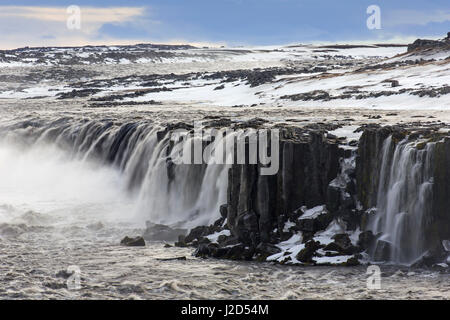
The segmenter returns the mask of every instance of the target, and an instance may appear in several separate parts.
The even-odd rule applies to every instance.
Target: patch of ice
[[[284,260],[288,257],[290,257],[289,263],[293,264],[300,263],[296,258],[297,254],[306,247],[302,242],[303,238],[301,232],[295,234],[289,239],[285,241],[281,242],[277,245],[282,251],[281,252],[268,257],[265,261],[276,261],[280,262]]]
[[[353,256],[349,255],[340,255],[342,256],[326,257],[328,256],[318,257],[313,257],[313,260],[316,261],[316,264],[341,264],[345,262],[350,258]]]
[[[285,224],[283,230],[283,232],[289,232],[289,229],[294,226],[296,225],[296,224],[292,222],[289,219]]]
[[[335,220],[333,220],[327,228],[326,230],[319,232],[314,236],[314,241],[318,241],[322,244],[326,245],[334,241],[332,237],[337,234],[345,233],[345,227],[339,221]]]
[[[217,232],[206,237],[207,238],[213,243],[218,243],[218,238],[222,235],[226,236],[230,236],[231,234],[230,230],[223,230],[219,232]]]
[[[302,207],[303,214],[301,215],[300,220],[305,219],[315,218],[326,210],[326,205],[320,205],[310,209],[306,209],[305,207]]]

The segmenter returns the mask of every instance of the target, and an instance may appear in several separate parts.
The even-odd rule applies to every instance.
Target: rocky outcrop
[[[376,126],[365,129],[360,141],[356,168],[358,197],[365,213],[361,222],[363,228],[372,229],[379,234],[368,234],[359,240],[375,261],[392,261],[402,263],[414,263],[414,259],[421,257],[427,261],[439,261],[445,255],[442,242],[450,238],[450,201],[448,195],[450,191],[450,139],[446,130],[441,130],[443,125],[413,126],[382,127]]]
[[[413,42],[413,43],[408,45],[408,52],[411,52],[415,50],[436,49],[450,49],[450,31],[447,35],[447,37],[441,40],[436,40],[418,39]]]
[[[434,150],[433,187],[431,208],[432,215],[428,220],[427,241],[433,249],[439,248],[443,247],[442,242],[450,239],[450,157],[450,137],[444,137],[435,145]]]
[[[341,149],[338,137],[326,134],[326,130],[286,129],[282,132],[280,144],[280,171],[274,176],[261,175],[259,165],[234,164],[229,170],[227,203],[220,207],[221,221],[227,223],[221,228],[203,227],[192,230],[189,240],[198,245],[195,255],[203,257],[211,256],[217,258],[270,260],[282,263],[358,265],[364,252],[367,260],[404,262],[420,253],[427,252],[414,266],[432,265],[446,260],[448,256],[443,244],[450,238],[449,192],[450,188],[450,140],[442,125],[432,124],[428,125],[412,124],[399,126],[366,125],[360,128],[362,132],[357,149]],[[401,196],[380,204],[391,193],[390,189],[393,185],[408,189],[410,200]],[[395,224],[402,228],[408,226],[412,229],[408,232],[380,228],[384,219],[398,219]],[[207,240],[211,234],[220,232],[224,228],[230,232],[212,243]],[[399,213],[387,208],[385,204],[391,205],[398,200]],[[381,219],[376,228],[374,224],[374,217]],[[401,170],[407,171],[404,176],[395,173]],[[412,189],[412,178],[418,184]]]
[[[260,175],[258,165],[243,165],[235,164],[229,169],[228,203],[227,222],[232,234],[238,237],[243,243],[256,247],[259,242],[269,242],[278,236],[271,233],[273,229],[277,227],[279,217],[283,216],[287,217],[302,206],[313,207],[327,202],[327,189],[330,182],[337,176],[339,169],[339,158],[342,154],[337,144],[329,141],[325,137],[324,132],[316,131],[305,131],[285,130],[282,135],[280,143],[280,168],[278,174],[271,176]]]
[[[144,238],[139,236],[132,238],[131,238],[127,236],[121,240],[120,244],[124,246],[145,246],[145,242]]]

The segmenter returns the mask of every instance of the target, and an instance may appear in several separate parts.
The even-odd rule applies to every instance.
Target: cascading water
[[[428,143],[422,149],[417,147],[417,141],[410,141],[406,138],[397,144],[393,141],[392,135],[385,140],[382,150],[382,161],[377,200],[377,213],[370,221],[369,228],[375,234],[382,233],[381,237],[376,242],[372,257],[379,260],[380,250],[387,250],[383,255],[391,262],[410,265],[423,255],[426,250],[424,234],[424,229],[431,206],[432,186],[433,182],[432,169],[433,143]],[[387,242],[389,249],[385,248]]]
[[[82,120],[77,122],[72,119],[60,119],[49,124],[32,123],[28,122],[6,127],[2,131],[2,140],[5,145],[15,145],[37,153],[51,145],[63,152],[68,162],[75,161],[79,164],[110,164],[120,176],[132,199],[133,207],[122,214],[134,215],[135,220],[142,222],[147,221],[185,228],[211,223],[218,218],[220,205],[226,203],[227,177],[228,164],[173,164],[173,160],[190,144],[192,139],[175,141],[171,139],[169,134],[158,137],[158,133],[163,132],[164,128],[156,124],[144,122],[116,125],[109,121],[92,121]],[[214,141],[213,146],[222,141]]]

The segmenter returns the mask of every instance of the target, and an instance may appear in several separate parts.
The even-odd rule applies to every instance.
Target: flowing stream
[[[391,136],[384,141],[382,152],[382,159],[377,204],[377,212],[369,227],[375,234],[382,232],[383,234],[378,240],[377,246],[382,242],[387,241],[390,245],[389,261],[402,264],[411,264],[423,255],[425,251],[424,226],[431,207],[431,196],[433,180],[431,167],[434,144],[429,143],[422,149],[416,147],[416,142],[411,142],[406,138],[397,144],[393,143],[393,138]]]

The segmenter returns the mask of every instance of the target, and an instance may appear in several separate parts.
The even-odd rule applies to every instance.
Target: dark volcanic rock
[[[267,258],[267,257],[278,253],[281,252],[281,249],[274,245],[269,243],[263,243],[261,242],[256,248],[256,253],[260,255],[261,258],[263,259]]]
[[[450,49],[450,39],[447,34],[447,37],[442,40],[436,40],[418,39],[413,42],[413,43],[408,45],[408,52],[411,52],[416,50],[433,49]]]
[[[316,251],[317,250],[321,248],[321,246],[319,242],[312,240],[311,240],[307,242],[306,241],[305,248],[303,249],[297,254],[296,259],[304,263],[312,263],[313,261],[312,257],[313,257]]]
[[[127,236],[121,240],[120,244],[126,246],[145,246],[145,242],[144,238],[139,236],[134,238],[131,238]]]
[[[199,226],[194,228],[190,231],[190,232],[185,238],[185,242],[188,243],[189,243],[195,240],[199,240],[203,237],[210,234],[210,231],[208,226]]]
[[[233,164],[229,171],[227,220],[230,231],[246,244],[255,245],[261,241],[269,243],[272,231],[278,224],[278,217],[288,212],[292,212],[303,206],[314,207],[327,202],[327,186],[336,176],[339,170],[339,159],[340,153],[338,145],[326,139],[323,131],[308,130],[304,131],[292,129],[281,131],[279,158],[280,166],[277,174],[270,176],[260,175],[260,165],[247,164],[243,165]],[[327,217],[323,222],[322,217],[314,223],[313,230],[325,228],[331,220]]]
[[[372,232],[373,231],[368,230],[368,231],[361,232],[359,235],[358,243],[357,244],[364,250],[371,248],[375,239],[375,237]]]

